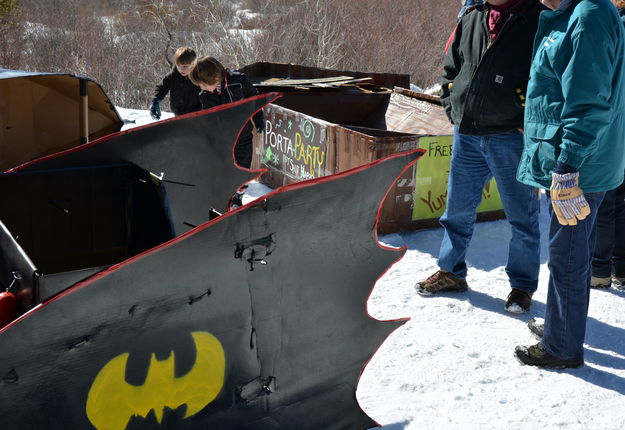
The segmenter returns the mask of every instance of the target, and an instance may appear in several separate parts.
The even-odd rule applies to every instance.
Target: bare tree
[[[163,56],[165,61],[169,64],[170,68],[174,66],[171,57],[171,50],[175,32],[180,25],[181,10],[178,9],[173,1],[163,0],[143,0],[142,4],[139,9],[140,16],[153,26],[152,30],[155,32],[155,36],[159,39],[163,38],[164,43],[163,50]]]
[[[414,83],[424,87],[439,80],[444,45],[453,28],[458,7],[457,0],[247,0],[236,2],[224,0],[45,0],[0,0],[0,66],[35,71],[66,72],[90,76],[99,81],[117,106],[146,108],[156,85],[171,68],[172,51],[181,45],[191,45],[199,54],[217,57],[228,67],[237,68],[258,61],[286,62],[319,67],[377,72],[410,73]],[[167,98],[163,108],[168,109]]]
[[[439,81],[445,43],[453,28],[458,7],[456,0],[419,1],[407,0],[361,0],[357,2],[342,0],[342,21],[347,39],[348,50],[353,53],[344,59],[344,66],[352,69],[380,71],[411,74],[412,81],[423,87]]]
[[[253,60],[255,30],[244,28],[242,20],[231,2],[222,0],[193,0],[189,11],[193,30],[191,38],[192,42],[202,54],[218,58],[225,66],[239,68]]]
[[[18,48],[22,46],[23,28],[21,16],[21,11],[17,0],[0,0],[0,33],[3,37],[0,37],[0,65],[10,68],[19,66],[22,53]]]
[[[343,42],[344,38],[339,13],[337,8],[333,6],[331,0],[313,0],[307,16],[306,29],[314,36],[316,41],[316,45],[313,51],[315,55],[314,65],[318,67],[335,68],[339,66],[346,55]]]
[[[345,55],[344,44],[345,38],[339,13],[334,0],[305,0],[295,3],[283,0],[269,0],[259,5],[265,18],[262,24],[262,31],[257,40],[256,48],[265,61],[288,62],[312,66],[331,68],[340,66]]]

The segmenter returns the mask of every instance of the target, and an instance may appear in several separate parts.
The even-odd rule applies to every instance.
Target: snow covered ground
[[[150,116],[149,111],[145,110],[138,110],[116,107],[117,110],[122,119],[124,120],[125,124],[121,129],[124,130],[154,122]],[[161,120],[162,120],[174,117],[173,113],[163,111],[161,116]]]
[[[369,313],[377,319],[412,318],[388,338],[366,368],[358,388],[357,397],[364,410],[387,429],[524,429],[533,428],[556,429],[624,429],[625,424],[625,292],[614,290],[592,290],[586,341],[585,366],[575,370],[544,370],[520,364],[513,356],[514,345],[536,343],[525,325],[530,318],[544,316],[548,277],[546,243],[548,220],[546,197],[542,195],[541,227],[542,239],[540,283],[530,313],[525,315],[512,315],[503,310],[509,287],[504,269],[510,232],[505,220],[478,224],[468,255],[470,291],[463,293],[449,293],[431,297],[421,297],[414,292],[413,284],[437,270],[436,259],[442,235],[441,228],[402,235],[388,235],[380,239],[394,246],[406,245],[410,250],[376,285],[369,300]]]
[[[512,315],[502,309],[509,287],[504,269],[510,232],[505,220],[477,224],[467,260],[469,267],[468,281],[470,290],[464,293],[448,293],[430,297],[421,297],[414,292],[413,285],[437,270],[436,259],[442,235],[442,229],[425,230],[402,235],[387,235],[379,238],[387,245],[409,247],[405,255],[376,284],[369,299],[368,312],[377,319],[386,320],[410,317],[409,321],[387,339],[366,367],[358,386],[357,397],[364,411],[388,430],[447,429],[625,429],[625,292],[613,290],[592,290],[586,339],[585,366],[574,370],[544,370],[520,364],[513,356],[514,345],[536,343],[525,325],[531,317],[543,317],[547,291],[546,240],[548,221],[546,202],[543,194],[541,208],[541,225],[542,239],[540,283],[530,314]],[[123,117],[134,119],[139,126],[151,121],[146,111],[119,110]],[[243,202],[263,195],[269,190],[260,184],[252,183]]]

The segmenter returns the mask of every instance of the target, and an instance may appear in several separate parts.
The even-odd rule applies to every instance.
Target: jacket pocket
[[[560,124],[544,123],[534,123],[527,121],[525,131],[525,152],[528,159],[528,167],[531,175],[538,183],[550,183],[551,179],[551,173],[555,170],[560,150],[559,146],[562,128]]]

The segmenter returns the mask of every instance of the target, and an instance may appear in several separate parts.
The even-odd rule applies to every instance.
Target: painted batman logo
[[[196,357],[195,362],[189,372],[179,377],[175,376],[176,357],[173,351],[166,360],[158,360],[156,354],[152,354],[144,384],[137,387],[126,382],[125,377],[126,368],[130,353],[124,353],[114,358],[103,367],[96,377],[89,391],[86,407],[87,416],[97,430],[124,430],[132,418],[136,416],[145,418],[152,410],[160,424],[166,408],[174,410],[181,406],[186,405],[185,419],[197,414],[215,399],[224,385],[225,367],[225,356],[223,348],[218,339],[208,332],[193,332],[191,335],[196,347]]]

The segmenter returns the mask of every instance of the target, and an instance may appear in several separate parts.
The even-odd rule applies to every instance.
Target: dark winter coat
[[[260,94],[249,80],[245,74],[238,72],[227,70],[225,78],[224,87],[220,94],[216,92],[201,91],[200,98],[202,109],[205,109],[251,97]],[[263,117],[262,110],[253,116],[255,127],[262,127]]]
[[[201,91],[200,98],[202,109],[205,109],[240,100],[257,95],[259,93],[249,80],[243,73],[227,70],[225,76],[221,93],[204,91]],[[235,148],[235,159],[240,166],[246,167],[250,167],[252,156],[252,124],[248,121],[240,135]],[[263,114],[261,110],[253,116],[254,126],[257,130],[262,130],[264,126],[263,119]]]
[[[511,14],[495,40],[491,40],[488,24],[488,6],[479,6],[465,15],[458,24],[453,41],[445,58],[443,75],[441,100],[450,121],[459,128],[460,133],[472,135],[482,135],[503,133],[523,126],[524,107],[523,100],[527,85],[531,61],[534,36],[536,32],[540,12],[546,9],[536,0],[525,0]]]
[[[188,78],[181,75],[175,66],[172,71],[164,77],[162,81],[156,88],[154,96],[162,100],[170,92],[170,104],[172,112],[176,115],[181,115],[192,112],[197,111],[201,109],[201,104],[199,98],[200,88],[192,83]]]

